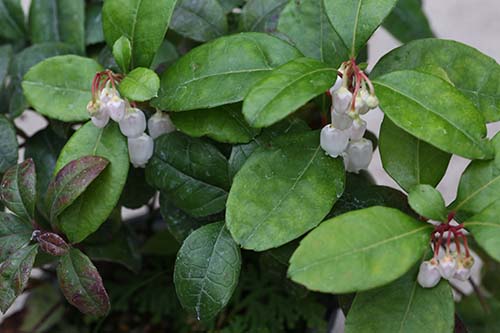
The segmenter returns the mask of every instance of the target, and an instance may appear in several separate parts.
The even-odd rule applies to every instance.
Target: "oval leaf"
[[[28,159],[20,164],[12,167],[6,171],[2,179],[0,196],[4,204],[8,208],[20,218],[26,222],[30,223],[34,217],[34,210],[36,198],[36,175],[35,166],[32,159]]]
[[[397,126],[416,137],[433,145],[442,150],[468,158],[475,159],[484,159],[491,158],[493,154],[492,147],[486,139],[486,128],[483,118],[474,105],[450,84],[443,80],[431,75],[414,71],[400,71],[390,73],[378,78],[374,82],[382,110]]]
[[[290,1],[286,0],[248,0],[242,8],[239,20],[239,29],[242,31],[254,31],[271,33],[276,31],[280,14],[285,6]]]
[[[67,208],[63,211],[59,217],[58,227],[68,238],[73,243],[79,242],[98,229],[101,224],[107,219],[117,204],[128,175],[129,161],[126,139],[120,132],[117,124],[113,123],[102,129],[96,127],[89,121],[73,135],[62,150],[56,165],[56,173],[71,161],[90,155],[103,157],[108,160],[110,164],[92,184]]]
[[[10,121],[4,116],[0,114],[0,173],[4,173],[7,169],[16,164],[18,160],[18,143],[16,134],[16,130]]]
[[[320,223],[340,196],[344,188],[344,171],[342,161],[326,156],[319,145],[319,134],[315,131],[286,136],[273,142],[266,148],[255,151],[245,163],[234,179],[227,203],[226,218],[228,228],[236,241],[244,248],[261,251],[282,245],[300,236]]]
[[[218,222],[199,228],[186,238],[177,256],[174,274],[174,281],[178,297],[183,307],[196,315],[199,321],[213,318],[229,301],[238,283],[241,264],[241,255],[238,247],[225,227],[223,222]]]
[[[88,45],[98,44],[99,43],[104,42],[104,36],[102,24],[102,5],[99,3],[91,3],[86,5],[85,20],[85,44]]]
[[[161,79],[161,85],[158,98],[153,101],[154,106],[165,110],[180,111],[208,108],[241,101],[254,84],[269,74],[272,69],[300,56],[299,52],[289,44],[275,37],[260,33],[242,33],[226,37],[222,37],[191,50],[163,73]]]
[[[409,204],[415,212],[416,212],[421,216],[438,221],[445,222],[447,217],[445,203],[443,198],[440,192],[433,187],[429,185],[416,185],[409,193],[408,198]]]
[[[132,47],[130,41],[126,36],[121,36],[113,45],[112,52],[115,60],[118,65],[121,69],[123,73],[128,73],[130,66],[132,55]]]
[[[434,37],[431,27],[422,7],[422,0],[399,0],[392,11],[383,22],[383,27],[389,31],[393,36],[402,42],[406,43],[416,39],[428,38],[429,37]]]
[[[411,42],[388,53],[377,64],[370,75],[374,77],[394,71],[414,69],[432,74],[443,72],[448,80],[463,94],[469,98],[483,114],[486,121],[491,122],[500,120],[500,92],[497,88],[500,84],[500,66],[496,61],[473,48],[455,41],[436,39],[424,39]]]
[[[21,1],[17,0],[0,0],[0,37],[11,40],[18,40],[23,38],[25,33],[25,19],[23,10],[21,5]]]
[[[293,281],[304,285],[309,289],[323,292],[336,293],[344,293],[367,290],[384,285],[398,278],[410,269],[422,256],[429,243],[429,236],[433,226],[429,224],[420,222],[395,209],[382,207],[372,207],[347,213],[326,221],[306,236],[291,258],[288,274]]]
[[[62,256],[57,267],[57,274],[60,287],[62,292],[70,304],[78,308],[82,313],[100,317],[105,315],[109,312],[110,304],[108,296],[103,284],[101,276],[89,258],[79,250],[72,248],[66,255]]]
[[[160,83],[160,80],[157,74],[153,71],[149,69],[145,68],[136,68],[127,75],[120,83],[118,88],[122,96],[132,101],[146,101],[158,95],[158,91]]]
[[[500,201],[497,201],[489,206],[481,212],[467,220],[464,224],[467,229],[471,232],[478,245],[482,247],[491,257],[500,262],[500,220],[498,216],[500,209]]]
[[[38,112],[45,116],[67,122],[88,120],[89,116],[86,106],[91,99],[91,83],[96,73],[102,70],[102,67],[92,59],[71,55],[53,57],[43,61],[31,68],[25,76],[22,85],[26,99]]]
[[[60,256],[64,255],[69,251],[70,247],[62,237],[54,233],[49,232],[45,232],[35,237],[40,246],[41,250],[51,255],[56,256]]]
[[[31,239],[33,231],[33,227],[29,224],[19,219],[14,215],[0,212],[0,262],[4,261],[15,252],[29,243]]]
[[[250,124],[255,127],[266,127],[284,118],[305,104],[310,100],[320,94],[324,93],[330,87],[337,77],[337,69],[336,69],[310,58],[298,58],[276,69],[267,77],[258,83],[253,87],[245,98],[243,105],[243,113]]]
[[[103,28],[106,41],[109,47],[112,48],[114,44],[120,37],[125,36],[130,40],[132,47],[132,69],[138,66],[147,67],[151,64],[158,49],[163,41],[165,35],[177,0],[106,0],[104,4],[102,12]]]

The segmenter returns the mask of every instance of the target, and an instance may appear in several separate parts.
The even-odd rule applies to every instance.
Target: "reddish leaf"
[[[52,255],[57,256],[63,256],[69,251],[70,247],[66,241],[60,236],[54,233],[49,232],[45,232],[37,236],[36,239],[40,246],[41,250]]]

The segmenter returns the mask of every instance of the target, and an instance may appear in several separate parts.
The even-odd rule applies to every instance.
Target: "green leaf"
[[[122,36],[126,37],[130,40],[132,47],[132,68],[140,66],[145,67],[149,67],[154,58],[155,54],[162,43],[171,19],[172,14],[177,0],[106,0],[104,4],[102,12],[103,28],[106,41],[109,47],[113,47],[114,43]]]
[[[14,215],[0,212],[0,262],[5,261],[8,257],[21,248],[25,246],[30,242],[33,230],[32,225],[19,219]]]
[[[103,171],[108,166],[109,161],[104,158],[96,156],[85,156],[70,162],[60,169],[57,174],[49,185],[46,194],[46,207],[49,218],[53,226],[57,225],[57,217],[78,198]]]
[[[74,51],[71,46],[57,42],[49,42],[47,43],[36,44],[27,48],[15,55],[9,69],[9,73],[11,80],[9,87],[11,96],[10,99],[9,112],[14,118],[20,115],[29,105],[24,96],[21,84],[24,76],[28,71],[32,67],[43,60],[54,56],[72,53]]]
[[[36,244],[18,250],[11,255],[0,267],[0,311],[4,313],[8,310],[15,300],[23,291],[26,287],[38,249],[38,245]]]
[[[91,59],[72,55],[65,55],[50,58],[43,61],[31,68],[25,76],[22,85],[26,99],[38,112],[45,116],[67,122],[82,121],[89,119],[89,115],[86,107],[91,98],[91,87],[92,81],[96,73],[103,69],[98,63]]]
[[[157,232],[147,239],[144,243],[141,252],[147,255],[160,256],[175,256],[178,251],[180,247],[180,243],[176,240],[168,229],[166,229]]]
[[[452,154],[444,152],[425,142],[409,134],[395,125],[388,117],[384,117],[380,130],[379,141],[379,149],[383,166],[389,175],[404,189],[408,192],[413,186],[420,184],[428,184],[435,187],[441,180],[445,174]]]
[[[84,53],[85,45],[85,0],[32,0],[29,15],[30,38],[33,43],[54,42],[62,42],[74,46],[80,53]]]
[[[409,42],[415,39],[419,39],[431,37],[435,37],[433,33],[428,20],[422,9],[422,0],[399,0],[388,17],[384,20],[383,25],[393,36],[402,42],[405,43]]]
[[[120,132],[117,124],[111,124],[102,129],[96,127],[89,121],[73,135],[62,150],[56,165],[56,173],[60,171],[66,164],[81,157],[90,155],[103,157],[111,163],[93,183],[59,216],[59,227],[72,243],[78,243],[97,230],[102,223],[108,218],[118,202],[128,174],[129,161],[126,138]]]
[[[379,61],[371,73],[372,77],[379,76],[393,71],[414,69],[436,75],[443,71],[449,80],[460,92],[471,100],[481,112],[489,123],[500,119],[500,92],[497,88],[500,84],[500,67],[496,61],[473,48],[455,41],[436,39],[424,39],[411,42],[390,52]]]
[[[287,63],[273,70],[271,74],[259,82],[250,90],[243,103],[243,113],[250,124],[255,127],[266,127],[284,118],[305,104],[310,100],[320,94],[325,92],[334,83],[337,76],[337,69],[331,67],[316,60],[308,58],[298,58]]]
[[[378,289],[357,294],[347,316],[345,333],[361,333],[384,332],[417,333],[425,332],[442,333],[453,333],[455,323],[454,316],[454,302],[451,287],[447,282],[443,281],[434,288],[423,288],[418,285],[416,278],[417,270],[413,268],[411,271],[391,284]]]
[[[181,111],[208,108],[237,102],[243,99],[253,85],[268,75],[272,69],[300,56],[299,52],[287,43],[269,35],[258,33],[243,33],[220,38],[195,48],[182,57],[162,74],[159,97],[153,101],[153,105],[162,109],[174,111]]]
[[[23,10],[21,6],[21,1],[17,0],[0,0],[0,37],[10,40],[18,40],[24,38],[25,30],[25,20]]]
[[[227,34],[228,30],[228,26],[224,8],[220,5],[218,0],[206,0],[202,1],[194,0],[179,0],[175,8],[170,25],[171,29],[174,30],[181,35],[200,42],[204,42]]]
[[[500,325],[500,318],[498,314],[500,311],[500,302],[497,298],[491,297],[486,297],[482,303],[476,295],[470,295],[457,303],[457,318],[460,318],[462,322],[462,327],[467,327],[467,332],[480,333],[488,333],[495,332]],[[484,303],[489,309],[489,311],[485,311]]]
[[[167,40],[164,41],[158,50],[154,59],[150,67],[150,68],[155,70],[159,73],[164,72],[165,68],[169,66],[173,63],[179,58],[179,54],[176,48],[176,46]]]
[[[324,222],[305,237],[291,259],[288,274],[293,281],[304,285],[309,289],[323,292],[336,293],[344,293],[367,290],[384,285],[398,278],[410,269],[422,256],[429,243],[429,234],[432,229],[431,225],[414,219],[395,209],[382,207],[372,207],[347,213]]]
[[[16,164],[18,160],[18,145],[16,133],[16,130],[12,123],[4,116],[0,114],[0,173],[4,173],[7,169]]]
[[[25,312],[25,316],[23,316],[22,324],[19,329],[20,331],[25,332],[42,333],[51,332],[51,328],[64,322],[65,307],[61,306],[61,301],[62,297],[56,286],[49,282],[42,282],[40,286],[31,289],[24,307]]]
[[[471,232],[478,245],[486,251],[491,257],[500,262],[500,221],[498,217],[498,214],[500,210],[500,201],[496,201],[487,207],[482,211],[476,215],[467,219],[467,220],[464,224],[466,229]]]
[[[175,206],[196,217],[209,215],[220,212],[224,209],[227,196],[226,190],[230,187],[227,170],[227,160],[215,147],[199,139],[192,138],[179,132],[172,132],[158,138],[155,142],[155,151],[146,168],[146,180],[154,187],[166,193]]]
[[[377,78],[374,82],[381,108],[384,112],[396,125],[412,135],[435,146],[439,149],[471,159],[487,159],[492,157],[493,150],[486,138],[486,127],[482,116],[473,104],[449,83],[437,77],[427,74],[411,70],[393,72]]]
[[[132,101],[137,101],[139,102],[146,101],[158,96],[158,91],[160,83],[160,80],[157,74],[153,71],[149,69],[140,67],[131,71],[120,83],[118,88],[122,96],[123,96]]]
[[[239,30],[244,31],[254,31],[271,33],[276,31],[280,14],[288,2],[288,0],[248,0],[242,8],[239,20]]]
[[[358,53],[365,45],[370,37],[385,18],[392,10],[398,0],[342,0],[334,1],[324,0],[325,9],[330,21],[344,43],[350,50],[351,56],[355,57]]]
[[[33,160],[29,159],[8,169],[3,176],[3,178],[0,189],[0,196],[5,206],[25,222],[31,223],[34,216],[34,212],[36,197],[36,174],[35,167]]]
[[[4,88],[4,84],[12,58],[13,54],[12,46],[8,44],[0,47],[0,93]]]
[[[87,4],[85,14],[85,44],[88,45],[98,44],[99,43],[104,42],[104,34],[102,24],[102,5],[97,3],[90,3],[92,4]]]
[[[126,36],[121,36],[113,45],[112,52],[116,62],[124,74],[128,73],[130,67],[132,56],[132,47],[130,41]]]
[[[438,221],[446,222],[447,213],[444,200],[440,192],[430,185],[425,184],[423,185],[417,185],[410,190],[408,197],[409,204],[415,212],[417,212],[421,216]]]
[[[302,1],[289,1],[282,13],[279,20],[278,30],[283,33],[293,41],[298,49],[306,56],[319,60],[337,69],[341,63],[349,58],[349,50],[344,44],[337,33],[333,28],[325,12],[323,0],[304,0]]]
[[[186,112],[172,113],[171,118],[177,128],[181,131],[193,137],[199,137],[206,136],[214,140],[225,143],[247,143],[259,133],[259,130],[251,127],[244,118],[241,112],[241,104],[237,103],[235,104],[225,105],[211,109],[199,110]]]
[[[126,183],[120,199],[120,204],[128,208],[135,209],[141,208],[142,206],[146,205],[156,192],[145,180],[145,172],[143,168],[130,168]]]
[[[57,274],[60,287],[62,292],[70,304],[78,308],[82,313],[98,317],[105,316],[109,311],[110,305],[108,296],[103,284],[102,279],[97,270],[88,257],[79,250],[72,248],[68,253],[62,257],[57,267]]]
[[[243,248],[261,251],[282,245],[300,236],[320,223],[340,196],[344,188],[344,173],[342,161],[326,156],[319,145],[319,132],[307,132],[285,136],[254,152],[235,176],[227,203],[226,218],[228,228],[234,238]]]
[[[195,314],[199,320],[205,320],[213,318],[229,301],[238,283],[241,264],[241,255],[238,247],[225,227],[223,221],[202,227],[191,234],[184,242],[178,254],[175,266],[174,281],[178,298],[185,309]]]

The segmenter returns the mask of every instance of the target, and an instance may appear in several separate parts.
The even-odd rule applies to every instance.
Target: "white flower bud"
[[[134,167],[138,168],[139,167],[144,167],[152,156],[154,148],[154,142],[152,138],[147,134],[143,133],[142,135],[136,138],[128,138],[128,144],[129,154],[130,160]]]
[[[353,124],[351,128],[351,134],[350,138],[354,141],[358,141],[362,139],[365,133],[367,125],[366,121],[365,121],[360,118],[358,118],[353,121]]]
[[[87,106],[87,110],[88,110],[91,117],[91,120],[94,125],[99,128],[103,128],[108,124],[109,120],[109,115],[106,108],[103,108],[100,102],[98,101],[92,102],[94,101],[90,101]]]
[[[369,110],[369,109],[366,103],[363,98],[359,95],[356,98],[355,105],[355,109],[356,113],[362,115],[366,114]]]
[[[112,97],[110,101],[106,103],[107,108],[110,116],[114,121],[118,122],[122,120],[125,115],[126,108],[125,105],[125,101],[121,98],[116,95]]]
[[[418,283],[424,288],[431,288],[437,285],[441,279],[441,275],[438,268],[438,264],[436,259],[430,259],[432,260],[422,262],[419,271],[417,279]]]
[[[166,112],[157,111],[148,121],[148,128],[150,136],[154,139],[164,134],[172,132],[176,130],[175,126]]]
[[[333,93],[342,87],[343,81],[343,79],[341,77],[337,76],[336,82],[334,84],[329,90],[330,93],[333,97]]]
[[[333,92],[332,96],[332,100],[333,106],[338,113],[345,113],[349,111],[352,100],[352,94],[346,87],[342,86],[337,90]]]
[[[379,102],[378,98],[374,95],[372,95],[370,94],[366,99],[365,101],[367,105],[370,109],[374,109],[374,108],[378,107],[379,103]]]
[[[94,125],[99,128],[104,128],[108,123],[110,118],[109,117],[108,113],[105,113],[91,117],[91,120]]]
[[[461,256],[457,261],[457,268],[455,273],[452,277],[461,281],[466,281],[470,278],[471,274],[471,267],[473,266],[474,260],[472,257],[461,258]]]
[[[331,116],[332,120],[332,124],[335,128],[342,129],[342,130],[350,128],[352,126],[353,120],[347,113],[338,113],[333,107],[332,109]]]
[[[349,156],[348,161],[347,171],[357,173],[362,169],[367,169],[371,161],[373,153],[373,145],[371,141],[363,138],[358,141],[351,141],[346,151]]]
[[[441,274],[441,275],[444,279],[448,280],[453,277],[455,273],[457,268],[457,264],[455,258],[448,254],[447,253],[444,257],[439,260],[439,270]]]
[[[321,131],[320,140],[320,144],[322,149],[331,156],[335,158],[344,152],[348,145],[349,139],[349,134],[348,130],[343,130],[335,128],[330,125],[326,125]]]
[[[128,110],[123,118],[119,123],[120,131],[126,136],[130,138],[135,138],[143,134],[146,129],[146,119],[144,114],[141,110],[136,108],[133,108]]]

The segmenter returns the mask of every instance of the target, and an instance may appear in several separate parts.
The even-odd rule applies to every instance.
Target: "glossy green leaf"
[[[244,31],[254,31],[271,33],[276,31],[280,14],[289,1],[287,0],[248,0],[242,8],[239,20],[239,30]]]
[[[226,158],[213,146],[199,139],[192,138],[179,132],[172,132],[158,138],[155,142],[155,151],[146,169],[146,179],[154,187],[166,193],[176,206],[194,216],[205,216],[219,212],[224,209],[229,183]]]
[[[13,52],[12,47],[12,46],[8,44],[6,45],[0,46],[0,91],[4,90],[4,85],[5,79],[8,73],[9,66],[12,59]]]
[[[85,156],[70,162],[60,169],[48,187],[46,194],[46,206],[48,216],[53,225],[57,225],[56,221],[57,217],[79,197],[88,187],[103,171],[108,166],[109,161],[104,158],[97,156]]]
[[[282,245],[300,236],[320,223],[340,196],[344,188],[344,171],[342,161],[326,156],[319,145],[319,132],[305,132],[282,137],[274,141],[268,146],[255,151],[245,163],[234,179],[227,203],[226,218],[228,228],[236,242],[244,248],[261,251]]]
[[[34,212],[36,197],[36,174],[35,167],[33,160],[29,159],[8,169],[3,176],[3,177],[0,189],[0,196],[5,206],[25,222],[31,223],[34,216]]]
[[[223,221],[202,227],[193,232],[184,242],[177,256],[174,274],[174,281],[178,298],[185,309],[195,314],[199,320],[211,319],[228,303],[238,283],[241,264],[241,255],[238,247],[225,227]]]
[[[150,69],[140,67],[131,71],[120,83],[118,88],[122,96],[132,101],[137,101],[139,102],[146,101],[158,96],[158,91],[160,83],[158,75]]]
[[[417,269],[412,269],[411,271],[399,279],[388,285],[374,290],[357,294],[349,311],[346,322],[345,333],[354,333],[390,332],[411,333],[431,332],[436,333],[450,333],[454,331],[454,302],[451,287],[447,282],[443,281],[434,288],[422,288],[416,281]]]
[[[82,313],[100,317],[105,315],[109,312],[110,304],[108,296],[103,284],[101,276],[89,258],[79,250],[72,248],[66,255],[62,257],[57,267],[57,274],[60,287],[62,292],[70,304],[78,308]]]
[[[444,176],[451,158],[451,154],[444,152],[425,142],[409,134],[395,125],[388,117],[384,117],[381,127],[379,138],[379,149],[383,166],[389,175],[404,189],[408,192],[413,186],[420,184],[428,184],[432,186],[436,186]]]
[[[313,98],[325,92],[335,82],[337,75],[337,69],[331,67],[316,60],[308,58],[298,58],[276,69],[268,76],[254,86],[245,98],[243,105],[243,113],[248,122],[255,127],[267,127],[286,117]]]
[[[417,185],[411,189],[408,195],[408,201],[413,210],[421,216],[438,221],[446,222],[447,213],[444,200],[440,192],[430,185],[425,184],[423,185]]]
[[[30,38],[33,43],[54,42],[63,42],[73,46],[82,54],[85,46],[85,0],[32,0],[29,15]]]
[[[5,261],[8,257],[21,248],[25,246],[30,242],[33,230],[31,225],[19,219],[14,215],[0,212],[0,262]]]
[[[199,137],[206,136],[217,141],[227,143],[247,143],[259,133],[259,130],[251,127],[244,118],[241,112],[241,104],[237,103],[235,104],[225,105],[211,109],[199,110],[186,112],[172,113],[171,118],[177,128],[181,131],[193,137]]]
[[[346,46],[350,51],[351,56],[356,56],[360,50],[364,47],[368,40],[377,28],[391,11],[397,2],[397,0],[338,0],[336,1],[324,0],[324,4],[326,12],[333,26]]]
[[[56,165],[56,173],[70,162],[81,157],[91,155],[103,157],[111,163],[93,183],[60,215],[58,225],[71,242],[79,242],[98,229],[101,224],[108,218],[118,202],[128,174],[129,161],[126,138],[120,132],[117,124],[110,124],[102,130],[96,127],[89,121],[73,135],[62,150]]]
[[[179,0],[175,8],[170,25],[170,28],[181,35],[200,42],[204,42],[227,34],[228,30],[228,26],[224,8],[220,4],[218,0],[206,0],[202,1],[192,0]]]
[[[0,37],[11,40],[18,40],[23,38],[25,33],[25,20],[23,10],[21,6],[21,1],[17,0],[0,0]]]
[[[68,122],[90,119],[86,107],[91,98],[91,87],[92,81],[96,73],[103,69],[98,63],[91,59],[72,55],[65,55],[50,58],[43,61],[31,68],[25,76],[22,85],[26,99],[34,107],[36,111],[48,117]]]
[[[323,223],[305,237],[291,259],[288,274],[293,281],[304,285],[309,289],[323,292],[336,293],[344,293],[367,290],[384,285],[398,278],[408,271],[422,256],[429,243],[429,235],[432,229],[431,225],[414,219],[395,209],[382,207],[373,207],[350,212],[331,219]]]
[[[253,85],[269,74],[272,69],[300,56],[299,52],[293,47],[287,43],[269,35],[258,33],[242,33],[226,37],[222,37],[191,50],[163,73],[161,79],[161,85],[158,98],[153,101],[154,106],[165,110],[180,111],[208,108],[237,102],[243,99]]]
[[[112,53],[115,60],[118,65],[123,73],[128,73],[130,67],[132,56],[132,47],[130,41],[127,37],[123,36],[116,40],[116,41],[113,45]]]
[[[487,159],[492,157],[493,150],[486,138],[486,128],[483,117],[473,104],[449,83],[435,76],[410,70],[393,72],[377,78],[374,82],[381,108],[384,112],[396,125],[412,135],[435,146],[439,149],[471,159]]]
[[[498,87],[500,83],[500,66],[496,61],[473,48],[455,41],[436,39],[424,39],[411,42],[390,52],[379,61],[371,73],[373,77],[382,75],[393,71],[413,69],[436,75],[443,72],[451,83],[463,94],[469,98],[483,114],[486,121],[490,122],[500,120],[500,91]]]
[[[16,130],[12,123],[4,116],[0,114],[0,173],[4,172],[9,168],[17,163],[18,157],[18,145],[16,133]]]
[[[278,30],[283,33],[292,40],[298,49],[305,55],[323,62],[333,67],[338,68],[341,63],[349,58],[349,50],[342,41],[337,33],[333,28],[326,14],[323,0],[305,0],[301,1],[289,1],[282,13],[279,20]]]
[[[89,45],[97,44],[105,41],[102,23],[102,5],[97,3],[90,3],[92,4],[87,4],[85,12],[85,44]]]
[[[172,14],[177,0],[106,0],[104,4],[102,12],[103,28],[106,41],[109,47],[112,47],[116,41],[122,36],[126,36],[130,41],[132,46],[132,68],[140,66],[145,67],[149,67],[154,58],[156,52],[162,43],[171,19]]]
[[[478,245],[482,247],[491,257],[500,262],[500,220],[498,217],[500,210],[500,201],[497,201],[491,204],[478,214],[468,218],[465,224],[466,229],[471,232]]]
[[[391,34],[402,42],[405,43],[409,42],[415,39],[429,38],[434,36],[428,20],[422,8],[422,0],[399,0],[389,15],[383,22],[383,27],[387,29]]]
[[[38,245],[37,244],[22,248],[13,253],[0,267],[0,311],[4,313],[8,310],[15,300],[23,291],[26,287],[38,249]]]

